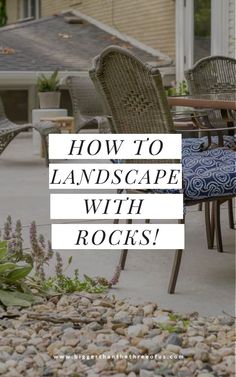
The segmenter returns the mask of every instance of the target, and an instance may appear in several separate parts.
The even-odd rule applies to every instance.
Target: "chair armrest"
[[[113,130],[112,117],[108,115],[103,115],[105,116],[101,116],[97,117],[98,121],[99,131],[101,133],[112,133]]]
[[[83,124],[77,132],[78,133],[82,130],[90,129],[99,130],[99,132],[104,133],[111,133],[111,129],[110,124],[111,117],[109,116],[105,116],[96,116]]]
[[[191,130],[197,132],[195,131],[199,131],[199,128],[195,126],[195,124],[193,122],[189,121],[180,121],[176,122],[174,119],[174,125],[176,130],[183,131]]]
[[[183,115],[187,115],[191,116],[193,114],[199,114],[199,116],[208,115],[208,113],[206,109],[189,109],[188,107],[188,109],[180,111],[171,111],[171,114],[174,116]]]
[[[218,131],[229,131],[229,129],[232,130],[236,130],[236,127],[228,127],[224,128],[219,128],[215,129],[214,127],[214,129],[210,128],[211,129],[203,128],[197,128],[190,130],[185,129],[179,130],[182,132],[194,132],[198,131],[203,132],[212,132],[210,133],[214,132],[214,133]]]

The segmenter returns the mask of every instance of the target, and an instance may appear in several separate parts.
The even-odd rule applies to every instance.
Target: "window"
[[[7,87],[4,91],[1,87],[0,94],[3,99],[5,109],[7,117],[13,122],[20,123],[18,124],[23,124],[29,122],[28,115],[28,90],[26,89],[7,89]],[[11,110],[14,109],[14,111]]]
[[[196,61],[206,56],[215,55],[229,55],[234,57],[235,51],[234,31],[235,5],[234,0],[176,0],[176,78],[179,82],[184,79],[184,70],[191,68]]]
[[[40,0],[22,0],[21,3],[21,17],[22,19],[31,17],[35,18],[39,18],[40,16]]]
[[[204,57],[211,55],[211,0],[194,0],[194,54],[193,58],[195,62]]]

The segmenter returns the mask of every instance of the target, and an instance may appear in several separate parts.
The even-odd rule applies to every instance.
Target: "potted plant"
[[[43,74],[42,74],[38,77],[37,84],[39,99],[40,108],[44,109],[47,108],[55,109],[60,107],[60,98],[61,94],[59,90],[59,83],[58,70],[56,70],[48,77],[47,77]]]

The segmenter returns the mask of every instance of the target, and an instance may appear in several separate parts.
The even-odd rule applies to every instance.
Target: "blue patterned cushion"
[[[182,157],[189,155],[190,153],[194,153],[203,151],[205,148],[205,140],[202,139],[204,138],[185,138],[183,139],[182,140]]]
[[[208,145],[208,141],[207,137],[202,137],[198,138],[186,138],[182,139],[182,155],[183,157],[188,155],[191,153],[201,152],[207,149]],[[224,143],[224,147],[226,147],[231,148],[235,146],[235,141],[234,136],[224,136],[223,139]],[[214,135],[211,139],[212,143],[218,145],[218,137]]]
[[[224,148],[217,148],[208,150],[183,157],[182,163],[184,179],[184,201],[186,202],[214,197],[215,198],[225,196],[231,196],[236,195],[236,172],[235,168],[236,162],[236,153],[232,150]],[[183,191],[183,190],[156,190],[155,188],[154,192],[159,193],[178,193]]]
[[[182,161],[184,178],[184,192],[185,200],[194,200],[232,195],[236,195],[236,177],[235,170],[236,154],[233,150],[221,148],[217,148],[215,149],[207,150],[200,153],[195,153],[189,156],[185,156]]]
[[[186,138],[182,139],[182,159],[186,156],[188,156],[193,153],[206,151],[208,146],[208,141],[207,137],[201,137],[199,138]],[[224,136],[223,141],[224,139],[224,146],[228,148],[231,148],[235,146],[235,140],[234,136]],[[219,145],[218,144],[218,137],[214,135],[211,139],[213,144]],[[113,159],[111,163],[120,163],[123,161],[116,159],[118,160]]]
[[[183,146],[182,163],[184,179],[184,200],[189,201],[226,196],[236,196],[236,172],[235,168],[236,164],[236,152],[231,149],[226,148],[226,147],[210,149],[199,152],[197,149],[201,147],[203,138],[196,139],[183,139],[185,144]],[[174,193],[182,191],[180,190],[161,190],[152,190],[150,191],[161,193]],[[113,163],[122,162],[118,160],[113,160]],[[185,147],[188,152],[184,152]],[[229,136],[229,141],[231,140]]]

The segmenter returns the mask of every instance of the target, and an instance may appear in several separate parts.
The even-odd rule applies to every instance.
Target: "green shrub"
[[[6,0],[0,0],[0,27],[5,26],[7,22],[6,6]]]
[[[52,92],[59,91],[59,83],[60,83],[58,75],[58,70],[56,70],[48,77],[47,77],[43,74],[40,75],[37,80],[37,87],[39,92]]]
[[[34,298],[30,290],[25,283],[25,279],[31,271],[33,267],[31,264],[25,262],[25,258],[21,258],[19,261],[19,254],[9,251],[9,241],[3,240],[5,241],[0,241],[0,301],[3,305],[8,306],[16,305],[23,306],[27,306],[31,305],[34,300]]]
[[[184,80],[178,82],[173,84],[173,86],[166,89],[166,95],[169,96],[175,96],[188,95],[189,93],[187,82]]]

